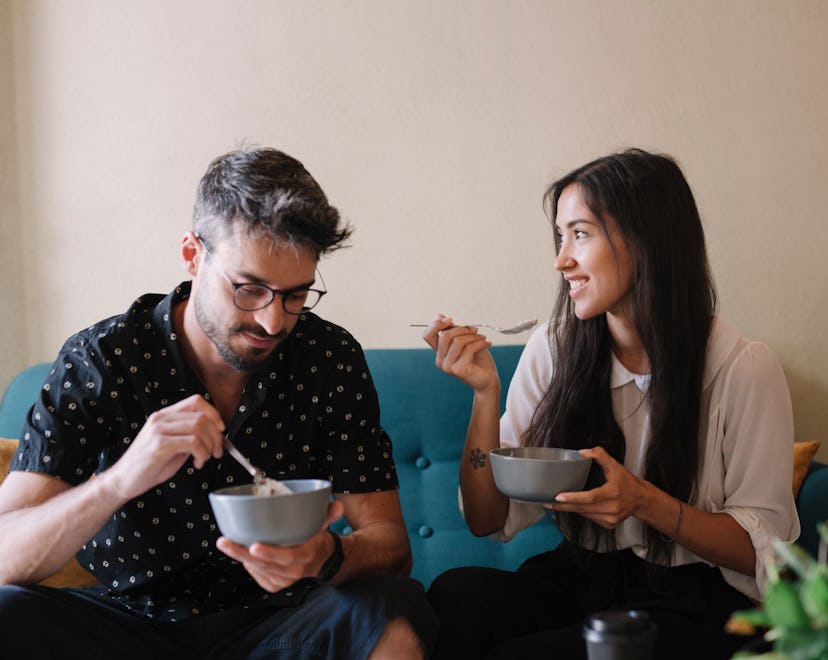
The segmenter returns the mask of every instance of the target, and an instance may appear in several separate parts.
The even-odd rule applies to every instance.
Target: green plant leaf
[[[763,608],[773,628],[783,636],[787,630],[810,629],[810,619],[800,602],[797,587],[790,582],[780,580],[768,585],[763,604]]]

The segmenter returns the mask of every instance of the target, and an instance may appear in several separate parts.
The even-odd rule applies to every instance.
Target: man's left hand
[[[248,547],[237,544],[222,536],[217,540],[217,548],[230,557],[240,562],[259,585],[266,591],[273,593],[286,588],[305,577],[316,577],[324,564],[333,551],[333,541],[327,531],[328,526],[344,514],[344,505],[338,501],[333,501],[329,505],[326,521],[318,533],[301,545],[289,546],[276,546],[257,542]]]

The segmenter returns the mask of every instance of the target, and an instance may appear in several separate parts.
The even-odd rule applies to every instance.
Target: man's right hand
[[[156,485],[172,477],[192,455],[195,468],[199,469],[211,458],[220,458],[223,453],[223,435],[225,427],[218,411],[200,395],[196,394],[151,414],[125,454],[109,469],[101,475],[124,501],[134,498]]]

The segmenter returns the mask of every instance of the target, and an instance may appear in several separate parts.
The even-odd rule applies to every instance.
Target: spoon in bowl
[[[259,485],[263,483],[266,478],[263,471],[255,467],[238,449],[226,436],[223,442],[225,448],[231,456],[235,459],[250,473],[254,480],[254,485]]]
[[[291,492],[287,486],[276,480],[266,477],[264,471],[254,466],[238,449],[226,436],[223,443],[225,448],[231,456],[237,460],[253,477],[253,495],[264,495],[287,494]]]
[[[513,326],[505,327],[492,325],[485,323],[455,323],[454,326],[475,327],[484,327],[501,334],[518,334],[530,329],[537,324],[537,319],[527,319],[519,322]],[[409,323],[409,327],[427,327],[428,324]]]

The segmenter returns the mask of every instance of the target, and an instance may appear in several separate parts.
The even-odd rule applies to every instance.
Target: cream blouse
[[[765,579],[765,564],[772,555],[771,539],[796,540],[800,531],[792,490],[794,426],[789,392],[783,369],[767,345],[743,338],[733,326],[717,319],[712,327],[703,377],[700,434],[700,477],[692,505],[704,511],[729,513],[749,534],[756,552],[756,578],[721,567],[725,580],[748,597],[759,598]],[[517,446],[551,378],[552,368],[547,322],[532,334],[523,352],[508,391],[506,410],[500,421],[500,446]],[[638,477],[643,475],[649,428],[649,410],[644,396],[650,376],[631,373],[613,356],[611,384],[614,413],[626,440],[625,466]],[[548,511],[540,505],[511,500],[505,527],[493,537],[506,542],[525,528],[539,521]],[[618,549],[630,548],[640,557],[646,557],[642,522],[631,516],[615,529]],[[706,561],[677,544],[672,565]]]

